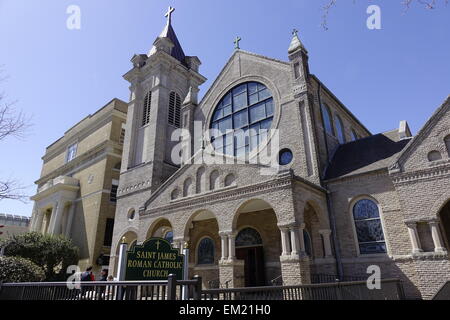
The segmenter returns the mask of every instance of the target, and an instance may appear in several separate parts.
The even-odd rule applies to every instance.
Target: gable
[[[435,112],[419,132],[397,158],[396,171],[409,172],[429,168],[441,164],[450,162],[450,153],[449,146],[446,146],[445,139],[450,136],[450,95],[445,101]]]
[[[240,50],[236,50],[206,93],[199,105],[195,118],[198,120],[206,120],[221,98],[231,89],[240,83],[251,81],[261,82],[271,91],[275,99],[281,100],[292,97],[292,92],[290,68],[291,67],[289,63]]]

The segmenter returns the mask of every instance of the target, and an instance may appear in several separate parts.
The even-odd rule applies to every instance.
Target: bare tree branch
[[[9,137],[14,137],[20,139],[24,138],[30,127],[30,119],[26,117],[22,111],[18,111],[13,107],[16,104],[5,101],[5,95],[0,92],[0,141],[1,141]],[[13,179],[8,179],[6,180],[0,179],[0,201],[6,199],[17,200],[26,203],[29,197],[23,192],[26,188]],[[7,78],[3,76],[4,77],[0,77],[0,82],[3,82]],[[0,76],[3,72],[0,68]]]
[[[29,196],[24,193],[25,187],[20,185],[16,180],[11,179],[4,181],[0,181],[0,201],[5,199],[16,200],[26,203],[28,201],[28,197]]]
[[[449,0],[441,0],[443,1],[435,0],[404,0],[401,2],[405,7],[405,12],[409,10],[412,4],[416,2],[422,5],[427,9],[434,9],[436,8],[438,3],[442,3],[443,2],[446,6],[449,4]],[[321,25],[324,30],[328,30],[328,18],[330,10],[332,7],[336,6],[337,2],[337,0],[327,0],[327,2],[322,8],[324,13],[322,17],[322,21]],[[352,1],[355,2],[356,0]]]

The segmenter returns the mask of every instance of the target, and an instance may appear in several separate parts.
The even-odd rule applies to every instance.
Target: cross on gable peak
[[[172,14],[175,10],[175,8],[174,8],[170,6],[169,5],[168,10],[165,14],[165,17],[167,17],[167,21],[169,25],[171,22],[171,18]]]
[[[242,39],[238,36],[237,36],[234,41],[235,47],[235,49],[240,49],[239,44],[239,43]]]

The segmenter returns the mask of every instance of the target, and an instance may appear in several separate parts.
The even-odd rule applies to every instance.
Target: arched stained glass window
[[[255,82],[248,82],[239,85],[228,92],[222,99],[217,106],[213,114],[210,129],[212,129],[211,136],[211,143],[216,151],[230,156],[243,157],[263,142],[267,140],[268,132],[271,127],[274,113],[274,104],[272,94],[263,84]]]
[[[322,104],[321,107],[323,122],[323,124],[327,133],[331,135],[334,135],[333,130],[331,119],[331,114],[329,109],[327,105],[326,104]]]
[[[340,144],[344,144],[346,141],[345,142],[345,137],[343,123],[341,119],[338,115],[335,115],[335,125],[337,137],[339,141]]]
[[[169,231],[165,233],[164,238],[166,240],[170,243],[174,242],[173,241],[173,231]]]
[[[450,135],[449,135],[445,137],[444,140],[446,147],[449,158],[450,156]]]
[[[150,90],[146,95],[144,99],[143,114],[142,122],[142,126],[144,126],[148,124],[150,120],[151,102],[151,96],[152,94]]]
[[[352,141],[355,141],[359,139],[358,135],[354,129],[352,129],[351,132],[352,137]]]
[[[181,100],[180,96],[176,93],[172,91],[169,96],[169,102],[168,119],[168,123],[178,128],[181,126]]]
[[[214,262],[214,241],[210,238],[203,238],[200,242],[198,246],[197,252],[198,260],[198,264],[213,264]]]
[[[386,246],[383,229],[379,212],[378,206],[374,201],[367,199],[363,199],[356,202],[353,208],[353,215],[360,253],[363,254],[386,253]]]
[[[312,255],[312,243],[311,238],[309,233],[305,228],[303,231],[304,242],[306,254],[311,257]]]
[[[239,232],[235,240],[235,247],[240,247],[255,246],[262,245],[262,240],[260,235],[255,229],[251,228],[245,228]]]

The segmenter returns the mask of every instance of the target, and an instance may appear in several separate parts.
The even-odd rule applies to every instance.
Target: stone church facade
[[[450,97],[439,107],[414,138],[403,120],[397,130],[373,135],[309,69],[308,52],[295,31],[288,52],[288,61],[282,61],[236,49],[200,102],[198,98],[199,86],[207,80],[199,73],[199,57],[186,56],[174,32],[169,10],[167,24],[148,54],[137,54],[132,59],[133,68],[123,77],[131,83],[110,262],[110,270],[116,274],[119,245],[124,237],[129,244],[140,243],[151,237],[164,237],[180,249],[187,245],[190,249],[189,274],[202,276],[205,287],[222,286],[236,287],[281,284],[287,285],[316,282],[325,277],[346,279],[368,277],[367,267],[379,265],[382,278],[400,278],[409,298],[430,298],[450,276],[449,248],[450,228]],[[256,161],[265,151],[276,163],[275,170],[266,170],[270,165]],[[183,135],[173,140],[178,129],[183,129]]]

